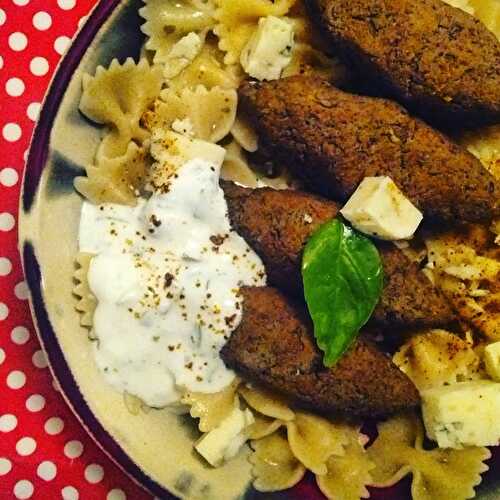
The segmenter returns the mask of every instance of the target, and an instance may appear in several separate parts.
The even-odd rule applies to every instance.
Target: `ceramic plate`
[[[29,154],[20,209],[20,247],[27,281],[31,291],[31,306],[40,339],[46,352],[53,374],[58,381],[64,396],[81,423],[110,457],[132,478],[160,498],[173,498],[172,494],[185,498],[201,498],[205,500],[295,498],[322,498],[310,479],[291,491],[274,494],[259,494],[250,487],[250,467],[247,461],[248,451],[243,451],[234,459],[218,469],[208,468],[194,453],[192,443],[198,434],[194,420],[190,416],[181,417],[157,410],[133,415],[125,407],[123,397],[104,382],[95,365],[86,329],[79,327],[79,314],[75,311],[76,298],[72,295],[74,267],[81,199],[73,190],[73,179],[84,172],[83,166],[91,162],[101,137],[101,131],[86,120],[78,111],[82,77],[85,72],[94,73],[98,65],[107,66],[114,57],[123,62],[127,56],[138,58],[143,39],[139,28],[141,21],[137,13],[141,3],[137,0],[126,1],[110,0],[97,5],[56,72],[42,109]],[[483,483],[477,498],[497,498],[492,478]],[[403,498],[394,491],[375,495],[380,498]]]

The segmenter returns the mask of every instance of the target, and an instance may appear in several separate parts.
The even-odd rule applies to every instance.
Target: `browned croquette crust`
[[[312,333],[312,325],[303,307],[273,288],[260,287],[256,288],[243,288],[243,314],[242,321],[222,350],[221,355],[225,363],[249,380],[261,383],[291,398],[298,405],[321,412],[336,412],[350,416],[368,417],[385,416],[419,404],[419,394],[410,379],[394,365],[390,359],[366,341],[358,338],[353,345],[332,368],[324,368],[321,353],[316,346]]]
[[[324,223],[337,216],[339,204],[312,194],[296,191],[264,188],[252,190],[243,188],[227,182],[223,182],[231,222],[234,229],[241,235],[263,260],[270,284],[296,296],[302,297],[301,259],[303,250],[310,236]],[[400,250],[390,243],[376,242],[383,262],[385,278],[384,289],[380,300],[370,320],[370,325],[391,328],[419,329],[448,326],[454,321],[455,317],[450,307],[444,298],[421,271],[416,263],[412,263]]]
[[[500,216],[499,183],[470,153],[421,121],[413,118],[400,106],[388,100],[354,95],[339,90],[323,80],[305,76],[296,76],[270,82],[246,82],[240,88],[240,108],[250,119],[259,135],[259,149],[265,154],[289,166],[293,173],[303,179],[310,189],[340,202],[345,202],[366,176],[389,176],[424,215],[424,222],[437,221],[450,224],[487,221]]]
[[[368,81],[374,92],[395,99],[430,122],[448,127],[472,127],[500,122],[500,42],[481,22],[470,15],[439,0],[306,0],[311,17],[320,28],[327,43],[331,43],[333,52],[341,56],[344,62],[356,69],[360,77]]]

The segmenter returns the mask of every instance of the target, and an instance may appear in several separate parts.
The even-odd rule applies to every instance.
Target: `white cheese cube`
[[[484,352],[484,361],[486,370],[489,376],[495,381],[500,382],[500,342],[496,342],[486,346]]]
[[[497,445],[500,439],[500,427],[499,423],[500,407],[500,383],[484,380],[479,381],[463,382],[426,390],[421,393],[423,417],[427,435],[432,440],[436,441],[441,448],[453,448],[460,449],[466,446],[492,446]]]
[[[219,426],[202,436],[195,446],[195,448],[211,465],[215,467],[219,465],[224,461],[234,457],[247,439],[245,429],[255,422],[252,412],[248,409],[242,410],[236,406],[229,416],[224,419]]]
[[[272,16],[259,19],[258,27],[241,52],[240,61],[243,68],[248,75],[259,80],[274,80],[279,78],[283,69],[290,63],[294,44],[294,34],[292,25],[285,20]]]
[[[385,240],[403,240],[412,238],[423,217],[421,212],[408,200],[395,184],[390,177],[382,176],[380,177],[365,177],[351,197],[340,212],[356,229],[368,235]]]
[[[164,62],[164,76],[167,80],[176,76],[191,63],[200,52],[204,41],[198,34],[192,32],[189,33],[174,44]]]

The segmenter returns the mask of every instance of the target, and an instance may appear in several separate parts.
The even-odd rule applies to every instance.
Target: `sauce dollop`
[[[220,167],[204,160],[195,158],[180,166],[167,192],[153,193],[149,199],[139,198],[135,207],[112,204],[94,205],[85,201],[82,208],[79,237],[80,251],[94,254],[89,270],[88,283],[98,302],[93,321],[95,359],[106,380],[119,390],[137,396],[152,408],[178,404],[183,391],[211,393],[221,390],[233,381],[234,373],[225,366],[218,353],[241,320],[242,306],[239,291],[240,286],[263,286],[266,279],[262,262],[242,238],[231,229],[223,192],[219,185]]]

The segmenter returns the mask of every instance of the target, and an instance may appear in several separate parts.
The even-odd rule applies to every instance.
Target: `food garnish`
[[[383,285],[383,271],[381,259],[378,250],[369,239],[342,223],[338,218],[322,225],[311,238],[305,248],[302,264],[302,272],[306,302],[314,325],[314,335],[321,350],[325,353],[323,362],[327,366],[333,366],[353,342],[362,326],[367,322],[375,307],[381,294]]]

